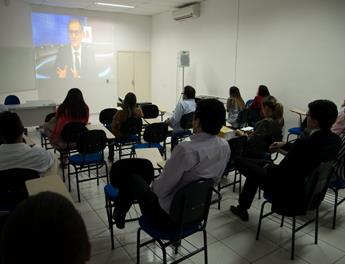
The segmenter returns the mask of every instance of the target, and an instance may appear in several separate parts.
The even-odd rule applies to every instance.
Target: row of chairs
[[[159,244],[163,254],[163,263],[167,263],[167,255],[166,248],[170,246],[175,247],[175,254],[177,252],[182,240],[189,236],[199,232],[203,232],[203,246],[199,247],[181,258],[169,263],[178,263],[204,250],[205,264],[208,260],[207,255],[207,244],[206,227],[209,209],[211,201],[213,186],[213,180],[199,180],[188,185],[178,191],[175,195],[172,202],[170,212],[173,221],[176,225],[168,230],[163,230],[153,225],[149,218],[135,215],[135,217],[126,220],[125,222],[138,221],[139,225],[137,233],[137,263],[140,263],[140,248],[154,242]],[[114,231],[113,227],[116,223],[113,217],[113,212],[116,207],[116,200],[119,194],[118,189],[114,187],[114,182],[122,175],[118,175],[123,171],[123,167],[131,169],[128,173],[136,173],[140,172],[146,178],[154,178],[153,166],[148,160],[134,158],[119,160],[113,164],[110,174],[110,180],[111,184],[106,185],[104,189],[105,195],[106,209],[110,234],[112,250],[114,247]],[[144,242],[141,241],[141,232],[143,231],[152,237]]]
[[[168,126],[163,122],[150,123],[150,119],[154,119],[158,117],[159,113],[158,107],[153,104],[145,104],[141,106],[143,113],[143,119],[145,123],[144,125],[141,118],[131,118],[127,119],[122,126],[122,134],[127,135],[122,138],[107,142],[114,145],[118,151],[120,159],[125,156],[133,156],[135,149],[142,148],[149,148],[154,147],[158,148],[161,154],[166,158],[166,138],[172,134],[168,130]],[[191,136],[192,121],[194,113],[190,113],[182,116],[180,123],[183,130],[174,135],[181,141],[185,138]],[[100,113],[99,120],[107,129],[111,130],[111,124],[113,117],[116,113],[118,109],[112,108],[102,109]],[[147,143],[141,143],[142,138]],[[129,152],[124,153],[125,150],[129,150]],[[142,129],[144,129],[143,136],[142,135]],[[108,151],[112,151],[111,147]]]
[[[339,190],[345,189],[345,180],[330,181],[334,175],[333,162],[334,161],[322,162],[306,179],[305,190],[305,197],[301,197],[301,207],[299,211],[281,212],[274,210],[264,213],[265,204],[272,204],[272,194],[264,193],[264,197],[265,201],[262,203],[259,220],[256,239],[258,240],[260,234],[262,219],[276,213],[281,214],[281,228],[284,224],[284,218],[288,216],[292,217],[292,232],[291,259],[294,259],[294,253],[295,233],[314,221],[315,223],[315,244],[317,244],[318,238],[318,229],[319,207],[325,196],[328,188],[334,192],[333,209],[333,213],[332,228],[334,229],[336,224],[337,208],[339,205],[345,201],[345,197],[339,198]],[[229,144],[232,151],[232,154],[223,176],[226,177],[230,172],[234,172],[234,180],[225,184],[221,183],[218,184],[217,189],[219,192],[223,189],[233,185],[233,191],[235,191],[236,185],[239,184],[239,189],[241,192],[241,175],[236,166],[236,159],[242,157],[245,151],[246,143],[246,137],[238,137],[229,140]],[[315,211],[315,216],[299,226],[298,228],[296,225],[296,216],[306,215],[307,211]],[[218,209],[220,209],[220,199],[218,205]],[[259,191],[259,200],[260,198],[260,189]]]

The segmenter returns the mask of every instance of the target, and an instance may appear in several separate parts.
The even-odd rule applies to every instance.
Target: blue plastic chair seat
[[[128,143],[137,142],[139,141],[139,136],[137,135],[131,135],[125,138],[121,138],[115,139],[115,145],[120,144],[124,144]]]
[[[144,215],[139,218],[139,224],[144,231],[152,237],[157,240],[159,239],[162,240],[168,240],[172,241],[177,240],[180,238],[180,229],[178,228],[173,228],[170,230],[162,230],[154,227],[149,219],[149,218]],[[199,223],[198,225],[194,225],[183,230],[182,231],[182,237],[185,237],[199,230]]]
[[[158,148],[161,152],[164,148],[164,147],[158,143],[143,143],[141,144],[137,144],[133,145],[133,149],[137,149],[152,148]]]
[[[103,159],[102,154],[100,151],[99,153],[83,154],[78,154],[68,157],[69,161],[72,165],[84,165],[96,163],[101,162]]]
[[[342,189],[345,188],[345,180],[338,180],[334,181],[330,183],[330,187],[338,189]]]
[[[264,196],[263,194],[264,199],[268,201],[270,203],[272,203],[272,195],[268,193],[264,192]]]
[[[104,187],[104,191],[106,198],[112,201],[115,201],[117,199],[119,192],[119,190],[110,184],[108,184]]]
[[[299,127],[291,127],[293,128],[289,128],[288,131],[289,134],[300,135],[301,133],[301,128]]]

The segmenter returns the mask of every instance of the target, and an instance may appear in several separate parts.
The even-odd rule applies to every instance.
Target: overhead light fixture
[[[93,4],[97,5],[106,6],[114,7],[125,8],[135,8],[135,6],[124,5],[118,4],[107,3],[101,2],[96,2]]]

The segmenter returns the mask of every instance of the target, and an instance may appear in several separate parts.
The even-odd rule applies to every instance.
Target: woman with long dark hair
[[[66,97],[62,103],[58,108],[56,113],[55,120],[53,120],[53,124],[55,121],[55,125],[49,132],[49,125],[44,127],[47,133],[49,138],[52,145],[58,148],[63,147],[64,143],[61,139],[60,136],[62,130],[65,125],[71,122],[81,122],[87,124],[89,117],[89,109],[87,105],[84,100],[82,93],[78,88],[71,88],[68,92]]]
[[[249,107],[250,109],[262,118],[264,117],[263,109],[263,105],[262,104],[265,97],[270,96],[270,93],[266,85],[260,85],[258,88],[257,94]]]
[[[120,138],[124,136],[121,131],[121,127],[124,122],[129,118],[134,117],[142,118],[143,116],[142,110],[138,107],[137,106],[137,101],[136,97],[134,93],[128,92],[130,93],[127,93],[124,99],[122,106],[123,109],[118,111],[117,112],[114,116],[113,118],[112,125],[112,132],[115,136],[116,138]]]

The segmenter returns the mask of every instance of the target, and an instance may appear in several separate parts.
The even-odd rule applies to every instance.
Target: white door
[[[135,52],[134,57],[134,62],[135,66],[134,73],[135,79],[134,77],[135,83],[135,91],[137,98],[138,102],[151,102],[151,54],[147,52]]]
[[[151,102],[151,54],[148,52],[118,52],[118,95],[123,98],[128,92],[133,92],[136,94],[138,102]]]

